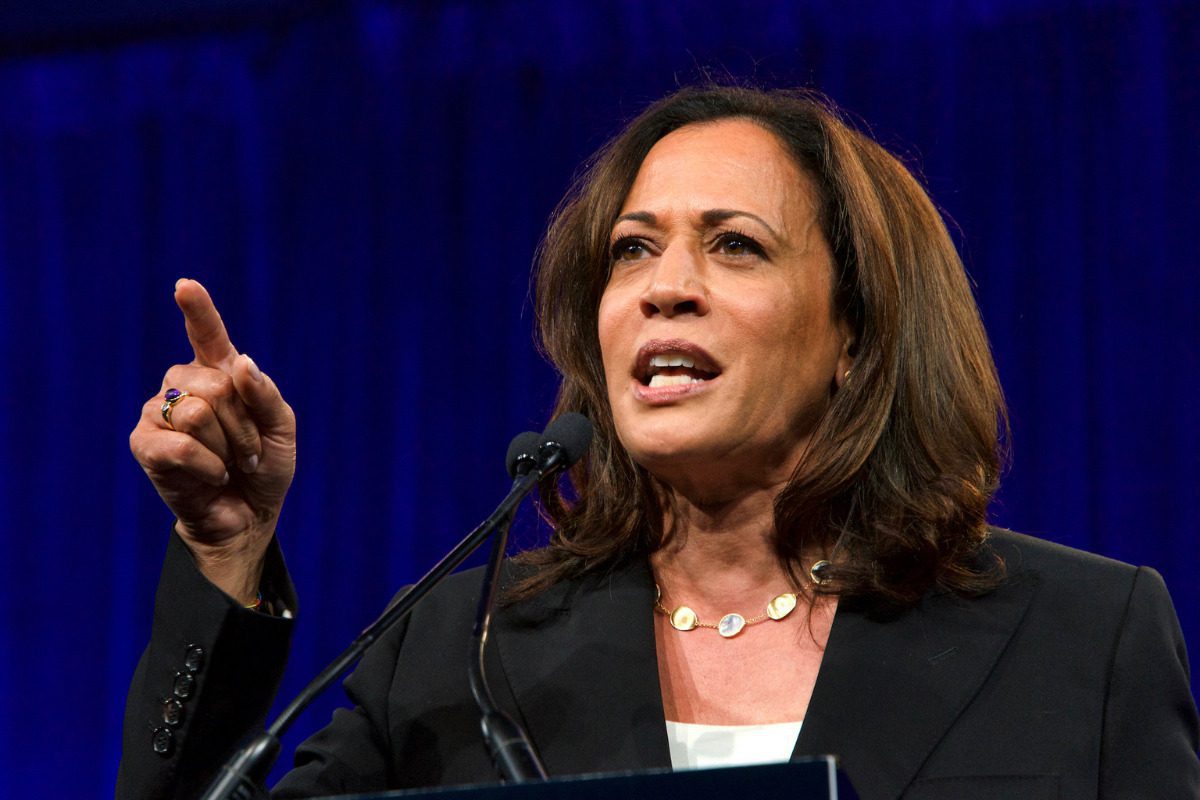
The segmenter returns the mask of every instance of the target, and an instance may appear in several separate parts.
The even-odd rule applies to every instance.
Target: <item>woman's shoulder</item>
[[[1046,574],[1051,577],[1059,576],[1069,579],[1081,577],[1089,577],[1132,580],[1138,568],[1131,564],[1034,536],[993,527],[987,541],[990,550],[1004,559],[1005,567],[1010,577],[1030,573]]]
[[[542,622],[590,600],[593,594],[616,600],[628,593],[644,594],[654,591],[646,558],[632,557],[608,567],[591,571],[585,574],[565,576],[534,592],[517,591],[544,568],[519,558],[508,558],[502,566],[496,616],[502,622],[524,625]],[[411,615],[414,620],[430,618],[442,621],[440,627],[460,627],[473,625],[477,612],[484,567],[479,566],[450,574],[419,603]]]
[[[1078,616],[1096,623],[1105,617],[1123,619],[1131,603],[1139,599],[1174,614],[1166,587],[1159,573],[1147,566],[1138,566],[1036,537],[994,527],[988,540],[988,548],[1004,561],[1005,587],[1031,587],[1034,606],[1056,616]]]

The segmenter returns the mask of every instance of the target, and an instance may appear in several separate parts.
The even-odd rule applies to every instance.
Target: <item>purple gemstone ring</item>
[[[189,392],[170,387],[164,394],[164,401],[161,407],[161,411],[163,418],[172,431],[175,429],[171,421],[171,414],[174,407],[179,402],[185,397],[189,396]]]

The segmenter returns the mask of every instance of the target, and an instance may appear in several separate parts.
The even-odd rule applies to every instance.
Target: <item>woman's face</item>
[[[843,373],[849,368],[849,329],[833,314],[833,259],[817,220],[816,191],[773,134],[753,122],[736,119],[686,126],[662,138],[647,154],[612,231],[612,272],[599,307],[599,335],[609,398],[619,438],[634,460],[678,490],[697,492],[715,502],[747,485],[772,486],[787,481]]]

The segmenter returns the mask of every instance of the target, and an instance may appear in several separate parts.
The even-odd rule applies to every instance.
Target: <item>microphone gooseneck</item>
[[[481,732],[498,771],[505,782],[518,783],[547,779],[547,773],[526,731],[496,704],[486,678],[485,649],[498,591],[499,576],[505,554],[508,533],[512,520],[511,516],[496,532],[489,560],[482,579],[478,611],[473,632],[468,674],[472,693],[481,714]],[[528,492],[540,480],[577,462],[586,451],[592,437],[592,426],[586,418],[576,413],[568,413],[552,421],[542,436],[521,434],[509,445],[509,474],[527,469],[514,480],[514,492],[522,482],[527,482]]]

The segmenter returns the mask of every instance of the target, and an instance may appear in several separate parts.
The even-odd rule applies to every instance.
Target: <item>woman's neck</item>
[[[765,604],[772,596],[795,588],[778,558],[774,544],[774,499],[778,488],[770,487],[718,502],[695,500],[679,493],[672,494],[664,527],[670,534],[667,542],[651,556],[651,563],[667,604],[688,604],[704,618],[706,612],[723,614],[738,607]]]

